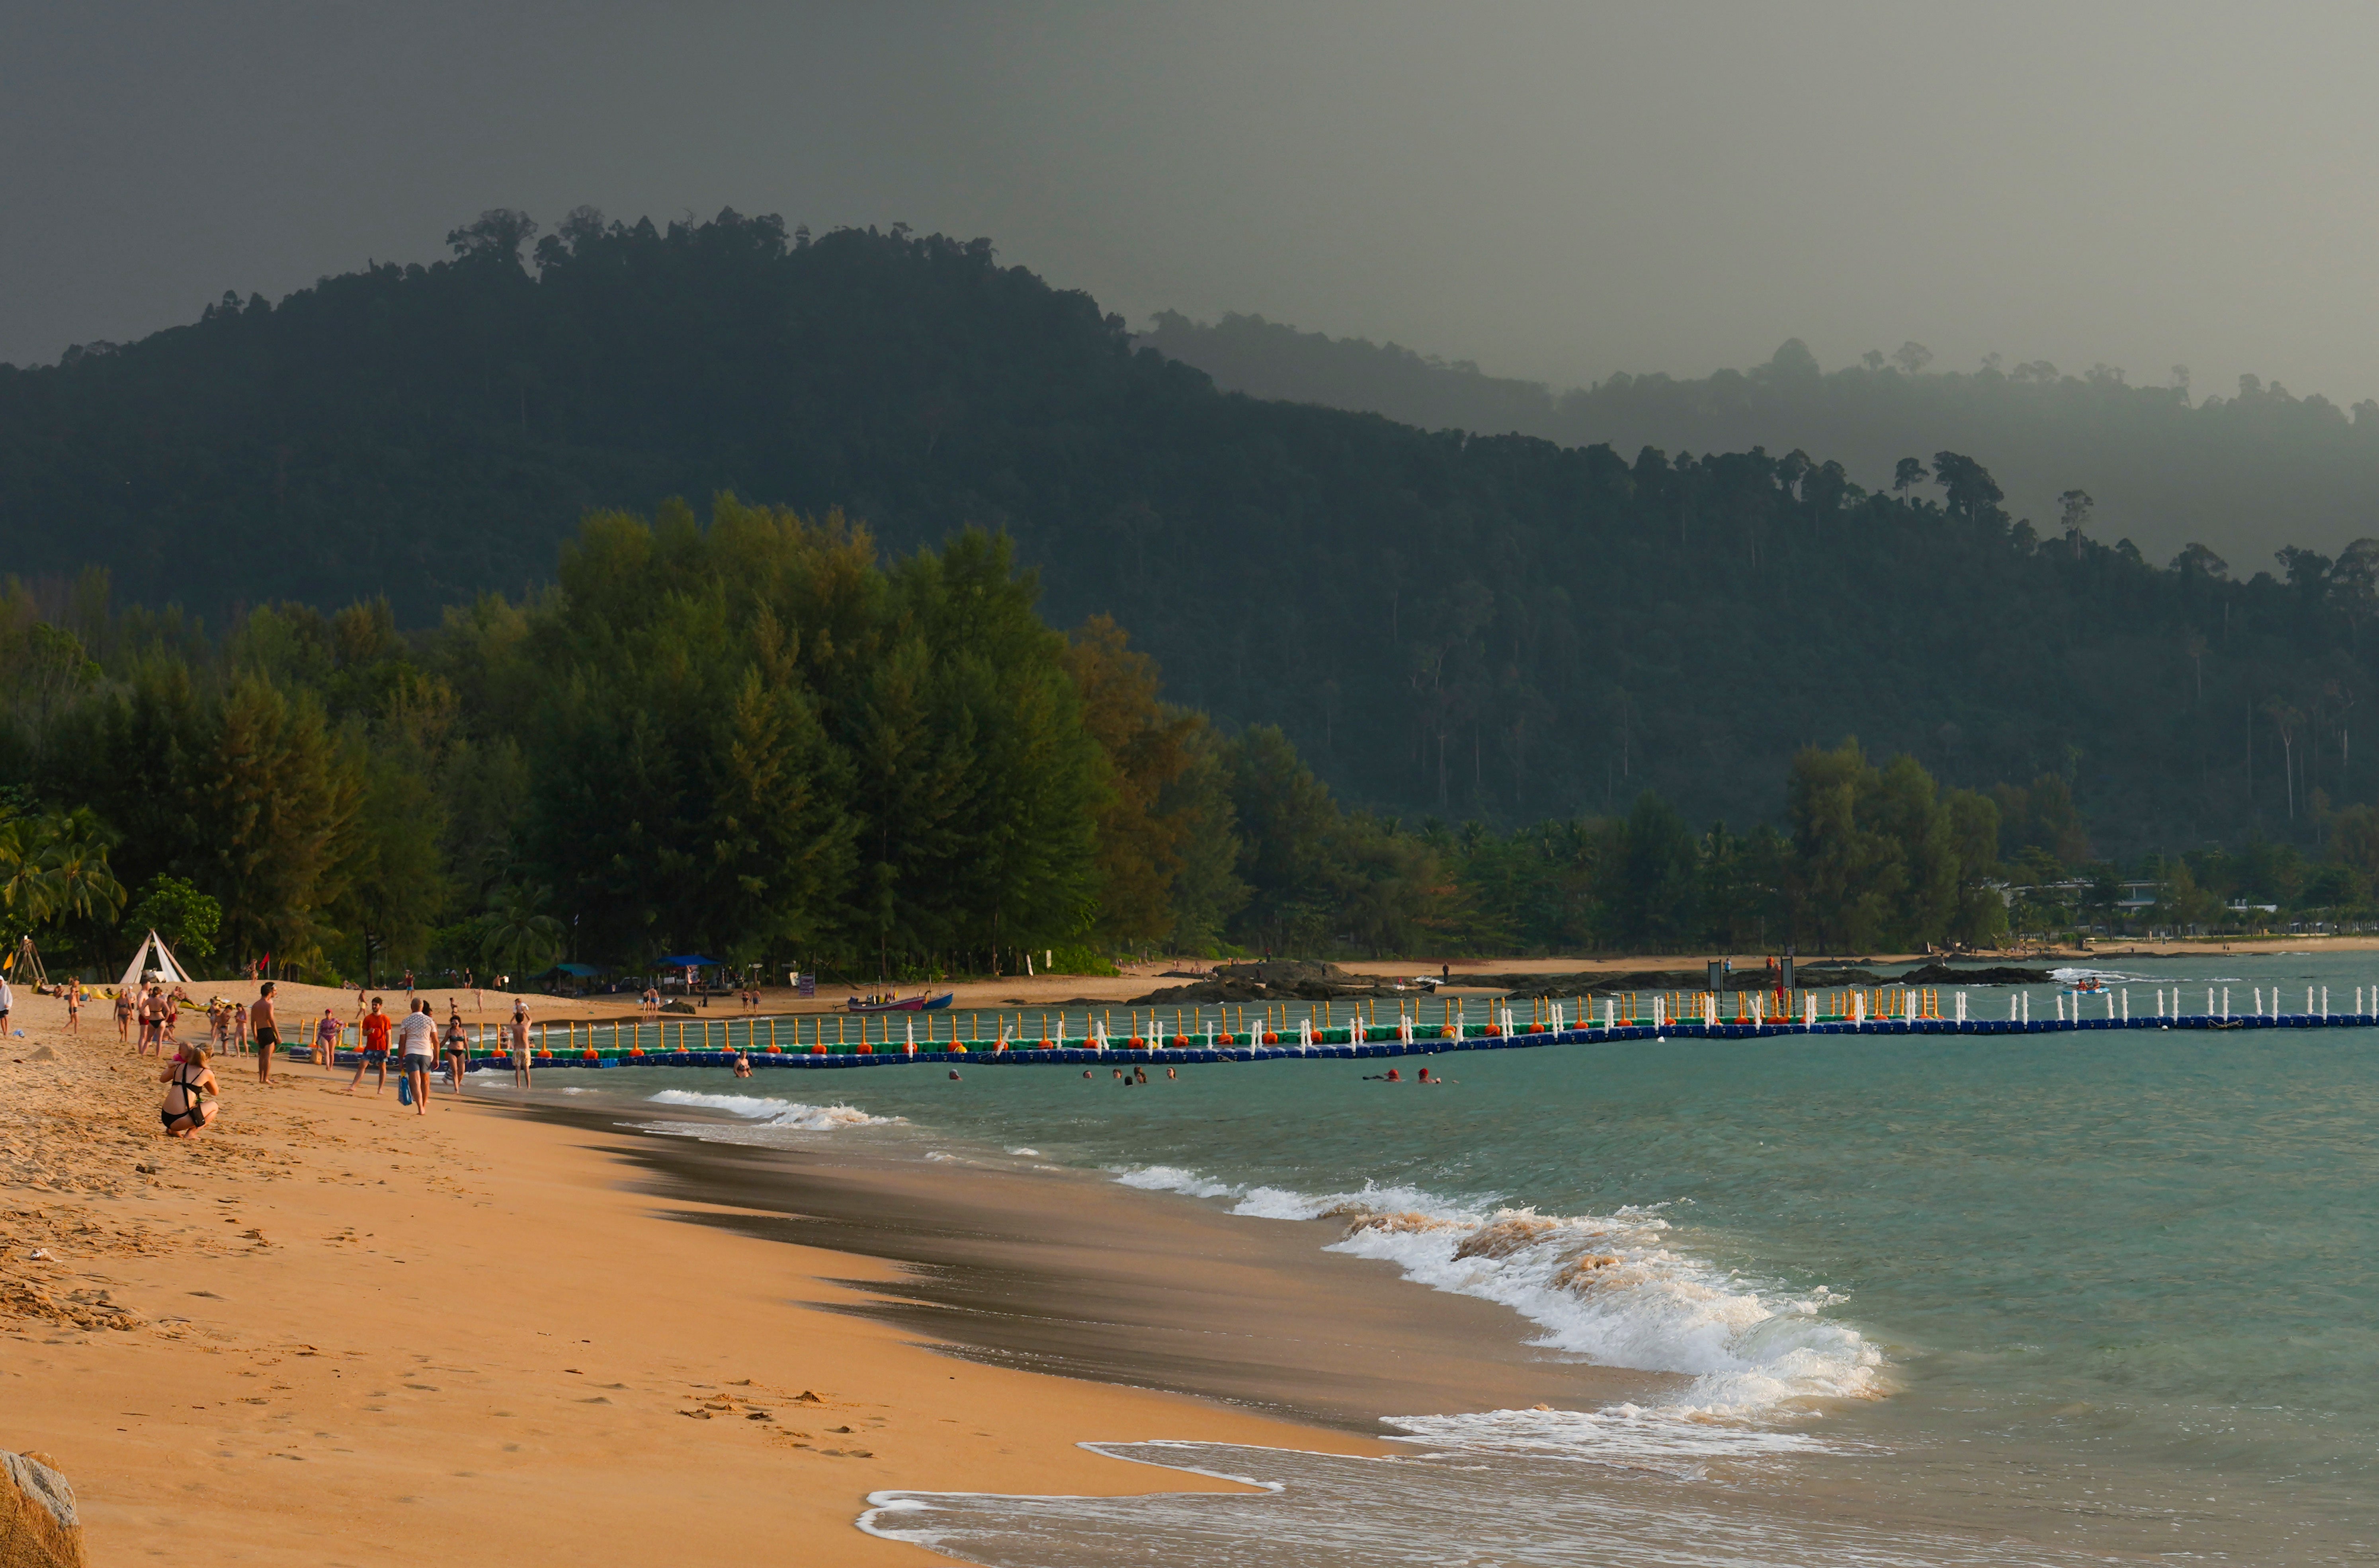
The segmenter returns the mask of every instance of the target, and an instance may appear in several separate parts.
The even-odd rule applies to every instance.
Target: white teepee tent
[[[139,986],[148,971],[153,970],[168,982],[187,983],[190,978],[180,967],[161,938],[151,928],[137,951],[119,983],[119,989]],[[154,963],[149,961],[152,948],[155,955]]]

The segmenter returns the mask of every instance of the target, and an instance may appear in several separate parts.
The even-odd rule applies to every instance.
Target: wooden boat
[[[913,996],[891,998],[863,999],[855,995],[846,1001],[846,1011],[853,1013],[880,1013],[900,1011],[925,1011],[944,1009],[952,1006],[954,993],[947,993],[936,997],[922,993]]]

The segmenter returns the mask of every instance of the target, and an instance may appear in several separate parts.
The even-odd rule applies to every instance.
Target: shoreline
[[[898,1319],[912,1272],[877,1257],[751,1233],[778,1216],[634,1181],[616,1135],[442,1092],[420,1118],[385,1096],[339,1094],[344,1074],[284,1064],[270,1092],[225,1058],[223,1116],[194,1141],[158,1136],[155,1086],[99,1019],[69,1037],[55,999],[26,997],[0,1065],[0,1329],[14,1344],[0,1371],[0,1447],[50,1453],[76,1488],[93,1562],[162,1553],[187,1562],[317,1562],[376,1547],[455,1562],[719,1560],[800,1542],[805,1562],[924,1562],[921,1550],[857,1529],[870,1492],[907,1489],[1106,1495],[1246,1489],[1220,1479],[1152,1475],[1077,1443],[1182,1438],[1356,1454],[1388,1452],[1376,1438],[1117,1381],[1089,1381],[946,1351]]]
[[[1062,1002],[1122,1007],[1166,983],[1193,980],[1221,964],[1253,960],[1164,959],[1125,965],[1116,976],[1049,974],[898,983],[859,981],[820,988],[820,995],[801,999],[787,985],[763,985],[759,1007],[746,1010],[727,995],[709,998],[715,1005],[660,1015],[670,1023],[759,1018],[885,1017],[847,1013],[840,997],[886,984],[903,994],[921,989],[953,993],[952,1010],[996,1012],[1004,1008],[1053,1007]],[[2379,953],[2379,935],[2309,935],[2156,941],[2110,938],[2086,948],[2015,947],[1945,956],[1921,953],[1802,955],[1799,963],[1886,968],[1927,962],[2017,963],[2086,963],[2109,959],[2270,955],[2300,950]],[[1622,972],[1658,970],[1697,971],[1711,960],[1730,960],[1740,971],[1765,966],[1765,952],[1724,954],[1698,950],[1676,954],[1346,959],[1337,966],[1351,976],[1398,978],[1441,970],[1450,971],[1452,991],[1462,991],[1464,972],[1520,975]],[[412,994],[430,998],[441,1020],[450,1002],[469,1024],[493,1027],[508,1017],[514,998],[525,999],[537,1022],[625,1022],[645,1015],[634,992],[596,993],[582,996],[481,987],[477,993],[451,983],[420,983]],[[296,1041],[329,1004],[343,1020],[352,1024],[356,988],[281,979],[284,1036]],[[257,982],[237,978],[190,981],[186,987],[195,1001],[218,994],[238,1003],[253,1000]],[[93,1036],[113,1028],[106,1000],[94,995],[85,1005],[85,1033]],[[406,992],[399,982],[366,991],[389,999],[392,1014],[401,1014]],[[186,1013],[187,1036],[203,1031],[199,1016]]]

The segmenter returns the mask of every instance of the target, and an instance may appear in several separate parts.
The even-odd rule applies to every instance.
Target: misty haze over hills
[[[1603,442],[1628,455],[1648,445],[1671,452],[1761,449],[1841,461],[1854,481],[1875,490],[1890,486],[1898,460],[1949,448],[1983,461],[2006,492],[2008,511],[2047,531],[2059,514],[2059,495],[2080,488],[2096,501],[2096,534],[2109,544],[2127,536],[2149,560],[2167,561],[2193,541],[2225,558],[2241,579],[2275,568],[2275,552],[2290,545],[2335,553],[2355,538],[2379,533],[2379,402],[2347,407],[2249,376],[2229,394],[2192,390],[2180,366],[2139,386],[2121,369],[2097,364],[2079,372],[2039,361],[1944,371],[1917,343],[1827,372],[1798,340],[1788,340],[1767,364],[1697,379],[1619,373],[1588,388],[1560,390],[1386,344],[1302,331],[1253,315],[1226,314],[1210,326],[1166,310],[1141,341],[1210,373],[1220,386],[1255,395],[1377,413],[1427,428],[1535,435],[1570,446]]]
[[[227,296],[196,322],[29,370],[0,367],[0,525],[61,613],[75,573],[104,564],[122,598],[182,604],[218,628],[265,600],[385,599],[416,627],[487,591],[532,590],[587,511],[718,494],[860,519],[896,555],[979,526],[1009,534],[1056,625],[1109,614],[1162,666],[1166,694],[1233,728],[1276,723],[1346,800],[1394,814],[1505,824],[1618,811],[1648,787],[1699,821],[1767,821],[1794,754],[1854,734],[1878,754],[1908,753],[1950,786],[2070,789],[2101,852],[2316,833],[2379,781],[2350,765],[2352,718],[2379,690],[2360,634],[2379,617],[2379,547],[2292,553],[2283,580],[2198,552],[2168,570],[2086,513],[2023,524],[1978,456],[1909,435],[1907,484],[1861,485],[1829,452],[1560,444],[1529,435],[1461,436],[1360,413],[1221,392],[1206,372],[1131,340],[1123,317],[996,259],[990,241],[807,229],[725,211],[710,223],[611,222],[581,208],[540,240],[525,215],[498,209],[456,232],[452,261],[345,272],[280,300]],[[2033,424],[2054,438],[2059,399],[2145,444],[2196,426],[2278,432],[2238,449],[2261,472],[2323,417],[2320,405],[2273,396],[2191,408],[2171,392],[1862,369],[1828,376],[1791,355],[1755,374],[1698,383],[1630,380],[1551,405],[1655,418],[1673,401],[1689,436],[1762,410],[1878,401],[1888,429],[1921,428],[1903,404],[2044,401]],[[2368,416],[2331,437],[2345,451],[2369,436]]]

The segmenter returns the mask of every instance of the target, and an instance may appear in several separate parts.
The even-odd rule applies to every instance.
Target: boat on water
[[[2101,978],[2094,976],[2076,977],[2064,987],[2064,994],[2071,995],[2104,994],[2108,988]]]
[[[900,1011],[925,1011],[946,1009],[953,1004],[954,993],[945,993],[936,997],[922,993],[912,996],[902,997],[882,995],[866,997],[852,996],[846,1001],[846,1011],[853,1013],[878,1013]]]

